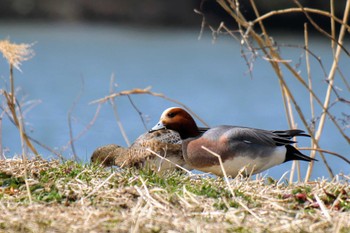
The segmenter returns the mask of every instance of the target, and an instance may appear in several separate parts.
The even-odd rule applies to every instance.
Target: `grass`
[[[37,159],[25,161],[21,159],[0,160],[0,231],[13,232],[161,232],[169,231],[186,232],[314,232],[350,232],[350,226],[350,177],[338,176],[334,181],[320,180],[308,183],[291,183],[269,179],[238,178],[229,180],[230,189],[225,179],[190,174],[174,171],[160,175],[149,170],[125,169],[104,169],[98,166],[70,161],[62,162]],[[260,219],[258,220],[239,204],[243,203]],[[29,186],[31,197],[29,197],[26,186],[26,181]],[[232,188],[234,196],[229,192]],[[27,178],[24,177],[27,170]]]

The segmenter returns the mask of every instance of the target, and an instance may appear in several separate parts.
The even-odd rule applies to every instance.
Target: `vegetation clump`
[[[271,182],[264,178],[245,178],[239,177],[226,181],[221,178],[210,177],[202,174],[190,174],[177,171],[171,171],[159,174],[149,170],[140,170],[133,168],[123,170],[118,168],[106,169],[99,166],[68,161],[62,162],[37,159],[24,161],[20,159],[0,160],[0,197],[1,209],[0,229],[7,232],[44,232],[48,231],[67,232],[125,232],[129,231],[140,232],[159,232],[173,230],[184,232],[194,232],[198,231],[213,232],[221,231],[234,232],[346,232],[350,230],[350,193],[349,176],[337,176],[333,181],[321,180],[308,183],[289,183],[284,180]]]

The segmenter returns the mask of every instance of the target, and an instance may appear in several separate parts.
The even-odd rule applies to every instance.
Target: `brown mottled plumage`
[[[137,138],[133,144],[128,149],[114,144],[103,146],[96,149],[91,156],[91,162],[100,163],[104,166],[113,166],[113,165],[121,167],[150,167],[151,169],[159,171],[163,170],[176,168],[176,164],[182,166],[186,166],[182,154],[181,145],[182,141],[178,133],[171,130],[165,129],[143,134]],[[155,153],[169,160],[175,164],[173,164],[163,159],[158,157]]]

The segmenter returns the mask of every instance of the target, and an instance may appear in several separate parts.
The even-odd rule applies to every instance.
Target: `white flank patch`
[[[227,174],[228,175],[233,177],[237,176],[242,169],[244,169],[242,173],[244,175],[254,174],[259,173],[272,167],[280,164],[284,162],[286,153],[286,148],[284,146],[276,147],[275,152],[267,156],[261,157],[257,157],[253,159],[251,156],[238,156],[232,159],[229,159],[222,163]],[[222,170],[219,164],[214,166],[206,167],[201,168],[200,170],[205,172],[209,172],[218,175],[222,176]]]

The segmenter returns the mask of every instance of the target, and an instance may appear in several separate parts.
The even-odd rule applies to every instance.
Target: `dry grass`
[[[21,140],[22,148],[22,156],[25,157],[26,155],[26,147],[30,148],[32,152],[38,156],[38,153],[25,131],[24,125],[24,121],[22,111],[22,103],[17,99],[15,89],[13,68],[20,70],[20,66],[22,62],[28,60],[34,56],[34,52],[31,48],[33,44],[24,44],[26,43],[18,44],[12,43],[8,40],[0,40],[0,52],[9,64],[10,75],[9,79],[10,87],[10,91],[6,91],[5,89],[0,89],[0,93],[5,97],[6,103],[1,105],[2,112],[0,116],[0,122],[2,119],[2,115],[6,114],[16,127],[18,128]],[[3,157],[2,145],[2,141],[0,139],[0,157]],[[1,127],[0,130],[1,133]]]
[[[33,160],[27,161],[28,181],[33,202],[30,204],[24,181],[22,160],[0,160],[0,183],[1,187],[0,198],[0,231],[13,232],[179,232],[344,232],[350,232],[350,194],[349,177],[341,176],[331,182],[323,180],[313,182],[287,185],[283,179],[279,181],[268,179],[230,179],[228,185],[224,180],[172,172],[160,176],[148,171],[132,169],[126,170],[106,170],[92,165],[81,165],[75,162],[58,163],[57,161]],[[242,207],[239,202],[244,203],[249,211]],[[259,220],[249,212],[258,216]]]
[[[20,70],[20,66],[22,62],[28,60],[34,56],[34,51],[31,49],[32,45],[30,44],[24,44],[26,43],[18,44],[12,43],[8,40],[0,40],[0,53],[2,53],[3,57],[7,60],[9,64],[13,66],[17,69]]]

